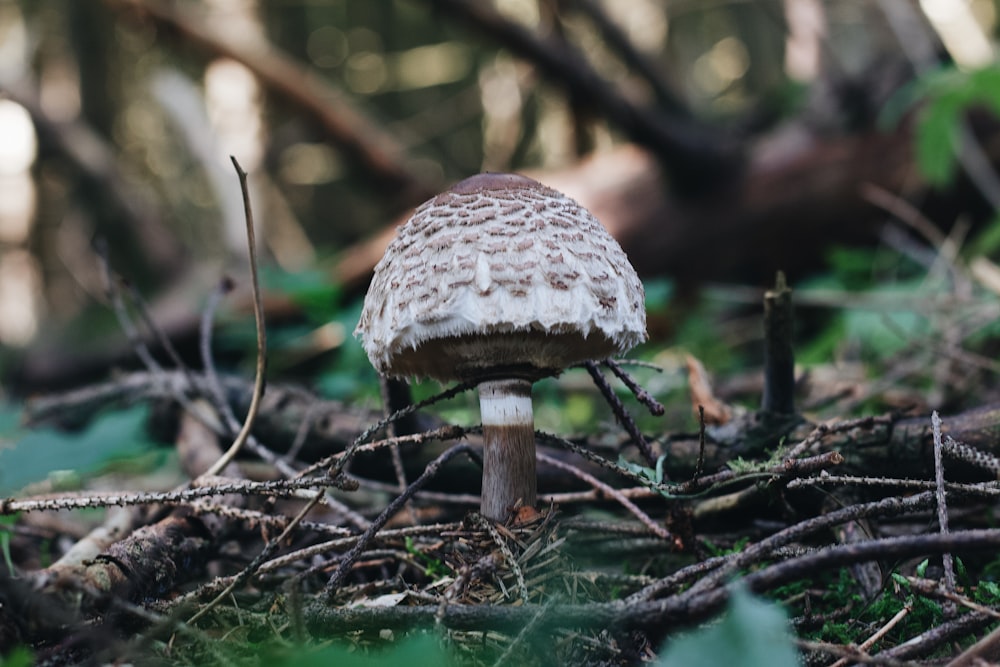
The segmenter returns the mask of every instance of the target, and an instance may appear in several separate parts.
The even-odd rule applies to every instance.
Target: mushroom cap
[[[375,270],[356,331],[374,367],[384,375],[395,377],[428,377],[444,381],[511,376],[535,379],[557,373],[570,365],[626,352],[647,338],[643,286],[621,247],[591,213],[570,198],[527,177],[513,174],[482,174],[466,179],[421,205],[398,231]]]

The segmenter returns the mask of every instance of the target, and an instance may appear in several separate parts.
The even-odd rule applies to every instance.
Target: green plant
[[[451,568],[445,563],[439,559],[431,557],[417,548],[414,541],[410,536],[405,537],[405,550],[416,558],[415,559],[423,565],[426,575],[433,580],[452,574]]]
[[[928,181],[936,185],[947,185],[955,175],[958,153],[960,149],[962,121],[965,112],[976,106],[982,106],[1000,115],[1000,66],[994,64],[980,69],[964,70],[951,64],[922,74],[915,82],[901,90],[887,105],[881,119],[884,126],[897,123],[903,115],[915,105],[920,103],[914,135],[917,164]]]
[[[786,614],[776,605],[756,598],[741,585],[734,585],[731,590],[729,606],[720,622],[670,642],[655,664],[661,667],[715,667],[719,665],[739,665],[743,667],[797,667],[800,662],[793,643]]]
[[[710,540],[703,539],[702,544],[710,556],[717,557],[726,556],[739,553],[750,543],[750,537],[743,537],[734,542],[730,548],[720,547]]]
[[[8,494],[28,484],[49,477],[58,485],[77,484],[80,477],[106,469],[110,466],[144,459],[142,455],[151,453],[154,445],[146,432],[149,412],[148,406],[135,406],[124,410],[112,411],[101,414],[84,430],[70,433],[44,428],[23,432],[16,430],[0,433],[0,494]]]
[[[0,552],[11,576],[16,576],[16,572],[11,555],[10,548],[10,539],[11,535],[10,530],[16,523],[20,515],[16,514],[7,516],[0,516],[0,526],[5,528],[0,530]]]
[[[33,656],[30,650],[25,647],[21,646],[15,648],[5,655],[0,655],[0,667],[29,667],[34,664]]]
[[[417,665],[438,665],[445,667],[456,664],[454,657],[443,647],[440,638],[431,634],[416,634],[394,641],[379,642],[374,646],[361,646],[344,642],[325,646],[320,648],[300,646],[268,649],[260,663],[280,667],[323,667],[334,664],[340,667],[411,667]]]
[[[617,465],[632,473],[638,475],[646,479],[653,484],[662,484],[664,477],[664,464],[666,460],[666,455],[661,455],[656,462],[655,469],[631,462],[626,459],[620,455]]]

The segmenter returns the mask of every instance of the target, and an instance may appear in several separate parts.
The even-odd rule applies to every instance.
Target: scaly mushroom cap
[[[479,379],[509,375],[537,379],[583,361],[623,353],[647,338],[643,286],[622,249],[592,214],[571,199],[527,177],[510,174],[483,174],[466,179],[419,207],[390,244],[376,268],[356,331],[373,365],[382,374],[395,377],[428,377],[444,381]]]

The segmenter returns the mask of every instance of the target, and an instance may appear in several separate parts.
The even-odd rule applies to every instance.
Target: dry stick
[[[352,458],[364,445],[372,435],[388,425],[421,409],[442,400],[446,400],[477,385],[473,382],[462,382],[449,389],[423,400],[405,407],[383,418],[362,432],[341,454],[336,460],[328,475],[332,478],[338,477]],[[482,462],[478,454],[470,451],[470,457],[481,464]],[[362,526],[366,530],[370,530],[370,526]]]
[[[909,640],[890,649],[885,650],[880,653],[879,658],[910,660],[907,665],[913,664],[912,660],[927,655],[948,642],[961,639],[987,625],[993,620],[992,616],[971,612],[932,628]],[[974,663],[978,667],[982,667]]]
[[[801,441],[788,450],[784,455],[784,461],[793,460],[822,442],[824,437],[836,433],[842,433],[856,428],[866,430],[870,430],[877,425],[891,426],[893,422],[892,416],[867,416],[864,417],[839,421],[832,424],[819,424]]]
[[[264,315],[259,284],[255,235],[253,217],[247,180],[247,174],[241,167],[235,157],[230,157],[238,176],[243,197],[248,245],[257,345],[257,356],[254,387],[250,405],[242,427],[229,449],[220,458],[204,475],[215,476],[233,460],[242,448],[249,435],[259,409],[264,387],[267,358],[266,353],[266,331],[264,321]]]
[[[784,272],[778,271],[774,289],[766,291],[764,298],[764,332],[765,338],[764,361],[765,368],[762,410],[767,413],[794,414],[794,383],[793,317],[791,291],[787,286]]]
[[[955,532],[876,539],[852,544],[829,547],[765,567],[742,578],[751,591],[762,592],[795,580],[812,575],[819,571],[870,560],[907,558],[920,554],[945,553],[961,549],[983,549],[1000,547],[1000,530],[994,529]],[[729,595],[721,586],[707,591],[698,591],[702,582],[682,594],[660,601],[659,610],[676,609],[692,610],[695,615],[704,607],[717,608]]]
[[[390,452],[394,471],[397,481],[397,485],[396,492],[404,492],[407,485],[407,482],[404,465],[399,445],[395,443],[390,446]],[[413,504],[407,504],[406,508],[409,516],[410,522],[415,525],[419,523],[419,518]]]
[[[412,403],[411,393],[407,384],[397,379],[381,376],[379,380],[381,397],[385,412],[391,414],[401,407],[405,407]],[[407,483],[404,465],[398,443],[392,443],[390,447],[391,460],[398,487],[395,492],[400,493],[406,490]],[[399,435],[406,435],[413,432],[415,412],[395,422],[390,422],[386,427],[387,436],[391,439]],[[419,523],[418,519],[412,504],[408,504],[407,508],[411,523],[415,524]]]
[[[935,248],[939,248],[944,245],[947,239],[940,229],[917,208],[898,195],[874,183],[863,183],[860,188],[860,193],[863,199],[882,209],[907,225],[922,236]]]
[[[308,405],[289,448],[281,460],[290,466],[292,462],[296,460],[305,444],[309,434],[316,421],[316,417],[320,410],[321,404],[319,401],[313,401]]]
[[[232,280],[223,278],[215,290],[211,292],[202,315],[199,332],[199,346],[210,395],[227,425],[229,435],[239,432],[241,427],[223,391],[220,379],[215,367],[211,346],[214,316],[223,295],[232,289]],[[252,434],[247,435],[245,446],[262,460],[275,466],[280,473],[287,478],[299,476],[289,462],[296,443],[304,442],[310,421],[307,415],[299,429],[289,454],[284,457],[277,456],[269,449],[260,444]],[[346,521],[363,530],[368,526],[367,520],[362,516],[331,496],[327,496],[326,502],[330,510]],[[318,494],[324,495],[326,491],[319,491]]]
[[[49,572],[54,572],[63,568],[70,569],[92,560],[105,551],[113,544],[121,540],[123,536],[131,532],[135,523],[133,519],[136,515],[131,512],[123,509],[107,511],[104,520],[100,525],[94,528],[85,536],[77,541],[54,563],[45,569]]]
[[[365,443],[376,433],[384,428],[390,423],[394,422],[436,402],[449,399],[478,385],[474,382],[462,382],[433,396],[398,410],[380,420],[363,431],[354,441],[351,446],[344,453],[344,459],[348,459],[354,454],[354,450]]]
[[[496,558],[491,552],[479,558],[475,563],[464,565],[459,574],[440,597],[438,611],[435,617],[435,626],[440,626],[440,620],[444,615],[447,608],[456,595],[466,588],[474,576],[478,580],[486,580],[487,575],[496,570]]]
[[[671,541],[674,547],[679,549],[681,545],[678,537],[673,535],[664,527],[660,525],[616,489],[574,466],[542,453],[538,452],[536,456],[539,461],[568,472],[589,484],[607,497],[611,498],[625,508],[653,533],[662,539]]]
[[[656,457],[647,441],[640,431],[637,426],[600,371],[595,362],[589,360],[583,364],[620,423],[627,431],[649,466],[654,466],[656,462]]]
[[[300,491],[331,485],[348,490],[356,490],[356,482],[346,478],[328,479],[309,479],[283,480],[259,482],[240,481],[229,483],[215,483],[211,485],[163,492],[102,492],[90,494],[78,494],[64,493],[56,497],[17,499],[12,498],[0,499],[0,516],[19,512],[61,510],[118,506],[161,504],[186,504],[205,497],[233,494],[246,495],[276,495],[284,497],[299,497]],[[209,480],[202,475],[201,484]]]
[[[194,388],[195,384],[191,369],[186,365],[174,346],[169,337],[157,323],[151,315],[144,299],[136,287],[129,281],[121,279],[132,304],[148,330],[152,333],[163,350],[170,358],[174,365],[183,375],[186,379],[190,389]]]
[[[798,459],[786,460],[757,472],[739,473],[731,469],[723,470],[717,473],[667,487],[664,492],[681,499],[686,496],[695,497],[716,486],[730,485],[757,479],[780,477],[801,477],[819,472],[844,462],[844,457],[837,451],[829,451],[822,454]],[[796,480],[789,480],[789,485]]]
[[[663,592],[675,589],[688,582],[703,576],[724,565],[740,554],[732,554],[728,555],[712,557],[677,570],[669,575],[645,585],[639,590],[626,597],[623,602],[628,606],[651,600]]]
[[[224,393],[221,382],[215,366],[211,346],[214,317],[223,296],[232,289],[232,281],[228,278],[223,278],[215,290],[211,292],[203,312],[199,329],[199,347],[209,392],[218,412],[226,422],[229,435],[240,432],[240,425]],[[269,449],[261,445],[251,433],[247,435],[246,446],[262,460],[275,466],[279,472],[287,478],[293,478],[297,476],[296,472],[288,461],[301,435],[302,442],[307,434],[309,419],[305,418],[296,435],[296,439],[287,457],[278,457]],[[365,518],[331,496],[327,496],[326,501],[329,508],[342,518],[363,530],[369,525]],[[325,495],[325,491],[318,491],[318,495]],[[252,397],[256,396],[256,390]]]
[[[282,530],[293,518],[289,516],[270,512],[266,512],[208,502],[202,502],[191,506],[192,514],[214,514],[224,518],[242,522],[252,527],[263,527],[275,530]],[[341,537],[356,535],[351,529],[325,522],[301,521],[297,527],[301,530],[320,534]]]
[[[866,652],[872,646],[879,641],[889,632],[912,612],[912,604],[907,604],[889,620],[860,644],[857,647],[858,650]],[[843,656],[829,667],[844,667],[853,661]]]
[[[224,667],[235,665],[225,654],[215,646],[216,642],[200,630],[187,625],[175,615],[164,616],[142,606],[131,602],[119,596],[109,595],[103,591],[76,580],[67,579],[60,581],[60,586],[74,591],[93,600],[99,605],[107,605],[143,620],[149,626],[132,647],[134,654],[142,654],[141,649],[149,644],[158,627],[170,627],[172,632],[180,633],[196,641],[206,650]],[[46,664],[52,664],[51,659]]]
[[[943,452],[955,459],[960,460],[992,473],[998,478],[1000,478],[1000,459],[990,454],[979,449],[957,441],[950,436],[945,436],[943,442]]]
[[[557,505],[598,501],[607,499],[606,494],[594,488],[583,491],[565,492],[546,494],[539,494],[539,502],[546,505],[551,504]],[[482,498],[477,494],[427,491],[420,491],[415,494],[413,498],[431,503],[478,506]],[[629,499],[648,499],[662,497],[658,491],[645,487],[630,487],[622,489],[616,489],[617,493]],[[394,493],[398,492],[396,485],[365,478],[352,476],[351,479],[357,481],[360,488],[373,490],[388,493]]]
[[[586,491],[568,492],[545,494],[539,496],[541,502],[556,505],[598,501],[606,499],[606,495],[599,489],[591,489]],[[622,489],[615,489],[616,493],[627,499],[649,499],[663,497],[658,491],[645,487],[630,487]]]
[[[224,392],[214,362],[214,357],[212,353],[212,329],[216,312],[224,295],[233,289],[232,280],[225,276],[210,293],[202,313],[199,328],[199,350],[210,396],[214,403],[217,411],[227,423],[228,427],[234,435],[240,431],[240,425]]]
[[[707,182],[715,183],[739,164],[738,149],[730,138],[689,118],[672,117],[657,110],[636,105],[615,86],[609,83],[593,68],[580,51],[565,42],[541,36],[518,23],[506,19],[492,4],[474,0],[423,0],[425,4],[435,6],[445,17],[466,21],[520,57],[530,62],[547,78],[563,88],[572,98],[584,100],[634,141],[651,149],[659,158],[674,183],[680,184],[677,191],[691,192],[704,187]]]
[[[619,362],[612,359],[606,359],[602,363],[614,373],[628,388],[639,402],[646,406],[650,413],[656,416],[662,416],[665,412],[664,406],[658,401],[646,390],[637,383],[621,366]]]
[[[743,578],[751,590],[760,593],[805,577],[814,576],[819,571],[877,559],[896,559],[961,550],[996,550],[1000,545],[1000,530],[981,530],[887,538],[848,545],[825,548],[757,571]],[[542,605],[451,605],[441,614],[438,606],[400,607],[336,608],[320,599],[308,607],[307,625],[316,637],[329,636],[344,630],[356,631],[389,627],[401,630],[431,623],[440,615],[442,626],[455,629],[507,631],[520,628],[534,616]],[[705,619],[718,610],[728,598],[730,592],[724,586],[693,597],[677,596],[629,605],[619,602],[558,605],[540,620],[540,629],[564,627],[602,628],[638,628],[662,630],[681,623],[688,625]]]
[[[566,439],[541,431],[535,431],[535,440],[552,446],[557,446],[575,453],[587,460],[629,479],[641,485],[664,492],[670,492],[673,486],[665,484],[655,484],[641,475],[623,467],[612,461],[584,447]]]
[[[844,475],[825,475],[821,477],[813,477],[790,480],[786,488],[793,489],[809,486],[841,486],[852,485],[871,488],[887,488],[911,490],[934,490],[936,486],[935,482],[925,480],[890,478],[880,478]],[[954,494],[978,498],[987,499],[1000,497],[1000,490],[994,481],[970,484],[962,483],[944,483],[945,490]]]
[[[139,358],[150,372],[156,374],[163,371],[161,365],[155,360],[148,347],[139,334],[127,312],[126,308],[111,271],[110,262],[107,256],[107,245],[102,239],[95,244],[95,250],[99,258],[105,283],[105,292],[120,326]]]
[[[910,584],[914,591],[926,596],[951,601],[968,609],[991,616],[995,619],[1000,619],[1000,612],[976,602],[967,597],[954,592],[943,590],[939,581],[906,575],[906,579]]]
[[[220,603],[238,587],[245,583],[288,537],[305,517],[308,512],[312,510],[325,495],[321,490],[307,503],[284,529],[278,537],[269,541],[261,551],[232,581],[229,585],[212,600],[204,606],[188,620],[188,624],[192,625],[199,619]]]
[[[694,599],[696,596],[725,585],[725,581],[736,578],[732,573],[741,569],[736,560],[748,561],[742,557],[744,552],[738,552],[722,556],[712,557],[677,570],[665,577],[646,584],[623,600],[626,606],[654,600],[666,592],[678,590],[688,583],[692,584],[682,592],[674,593],[670,599],[682,597],[686,600]],[[755,562],[770,559],[778,560],[778,556],[784,550],[780,545],[768,550],[766,554],[754,559]]]
[[[942,534],[947,534],[949,530],[942,451],[941,420],[937,411],[933,411],[931,417],[933,440],[934,445],[933,450],[934,459],[937,508],[937,515],[939,523],[939,529]],[[944,582],[947,592],[954,592],[956,584],[953,559],[951,553],[942,553],[942,564],[944,571]],[[953,616],[957,610],[953,603],[946,602],[942,608],[947,617]]]
[[[338,549],[355,546],[361,538],[359,534],[331,540],[299,549],[272,559],[261,565],[259,571],[263,573],[272,572],[296,562],[306,562],[316,556]],[[440,537],[443,532],[460,530],[462,523],[454,522],[453,523],[412,526],[382,531],[378,536],[381,540],[404,538],[414,536],[427,536]]]
[[[302,548],[276,557],[261,564],[258,569],[258,574],[267,574],[299,562],[306,562],[315,557],[331,551],[355,546],[361,535],[350,535]],[[456,530],[462,526],[458,522],[447,524],[434,524],[423,526],[414,526],[383,531],[378,537],[385,540],[409,536],[427,535],[440,536],[442,532]],[[170,600],[169,606],[174,607],[195,602],[209,595],[214,595],[235,580],[236,576],[217,577],[195,590]],[[316,523],[303,521],[297,526],[304,530],[312,530]]]
[[[747,575],[744,579],[751,590],[758,592],[765,591],[819,571],[859,562],[864,562],[877,559],[886,560],[914,557],[918,554],[939,554],[963,550],[1000,548],[1000,529],[972,529],[960,531],[893,537],[868,540],[851,544],[833,546],[817,550],[802,556],[771,565]]]
[[[364,550],[388,520],[398,512],[411,496],[432,478],[445,463],[459,453],[467,453],[473,450],[468,444],[459,443],[444,452],[428,464],[423,473],[401,494],[390,503],[370,525],[352,549],[344,555],[338,568],[326,585],[323,592],[328,599],[333,597],[340,585]],[[347,455],[341,460],[346,461]]]
[[[691,117],[691,112],[684,101],[672,91],[664,75],[664,68],[650,58],[634,44],[627,33],[613,20],[605,12],[602,4],[593,0],[573,0],[563,3],[567,9],[575,9],[587,17],[597,26],[605,43],[618,53],[626,65],[637,73],[651,88],[659,105],[663,109],[682,117]]]
[[[478,526],[487,532],[494,543],[500,551],[515,577],[522,602],[527,605],[530,601],[530,597],[525,580],[522,569],[516,558],[504,539],[500,534],[495,523],[491,520],[481,514],[477,513],[473,515],[473,519]]]
[[[706,445],[706,430],[705,409],[703,405],[698,404],[699,420],[699,450],[693,479],[697,480],[701,477],[703,473],[705,449]]]
[[[513,640],[508,645],[503,652],[493,664],[493,667],[501,667],[510,660],[516,647],[526,642],[528,636],[537,626],[539,622],[549,611],[557,600],[556,596],[552,596],[545,604],[541,605],[535,615],[531,617]]]
[[[775,549],[792,543],[820,530],[848,522],[875,517],[898,516],[931,507],[934,501],[933,493],[928,491],[910,497],[902,498],[893,497],[843,508],[820,516],[805,520],[775,533],[757,543],[751,545],[731,558],[721,567],[695,584],[687,593],[691,594],[719,585],[734,572],[760,562],[767,558]]]
[[[700,495],[696,491],[703,491],[703,487],[721,483],[745,481],[757,478],[765,478],[786,472],[785,466],[778,466],[772,471],[745,474],[738,476],[733,470],[726,470],[710,476],[678,484],[667,484],[657,483],[642,475],[626,468],[582,446],[560,437],[541,431],[535,431],[535,437],[537,441],[571,451],[600,466],[616,473],[644,487],[656,490],[665,497],[676,499],[687,499]],[[808,459],[802,462],[809,466]],[[474,433],[475,429],[470,429],[468,433]]]
[[[412,444],[421,444],[430,440],[452,440],[461,438],[467,434],[477,432],[473,429],[466,429],[452,425],[446,425],[435,429],[416,434],[387,438],[353,446],[352,448],[333,454],[311,464],[300,472],[298,476],[305,476],[334,465],[340,464],[340,469],[344,468],[341,460],[360,453],[369,453],[395,445]],[[366,480],[367,484],[371,480]]]
[[[971,667],[995,665],[990,659],[995,660],[1000,651],[1000,627],[997,627],[963,652],[945,666],[948,667]],[[984,612],[982,615],[990,618]]]
[[[840,645],[827,642],[811,641],[793,637],[792,641],[800,650],[818,653],[823,653],[842,658],[848,658],[852,664],[874,664],[883,667],[912,667],[912,663],[884,658],[883,656],[872,656],[850,645]]]
[[[383,404],[386,413],[391,414],[410,405],[413,401],[410,385],[404,381],[397,379],[380,376],[380,391]],[[393,422],[397,435],[407,435],[416,433],[421,429],[416,413],[410,413]]]

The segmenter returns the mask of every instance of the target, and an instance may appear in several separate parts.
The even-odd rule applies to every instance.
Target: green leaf
[[[978,70],[966,71],[951,66],[935,70],[921,76],[920,80],[897,95],[885,106],[892,111],[882,113],[882,119],[894,124],[900,120],[907,109],[918,103],[924,103],[919,113],[914,137],[917,163],[927,180],[933,185],[947,185],[955,175],[959,145],[959,131],[965,112],[978,104],[1000,114],[1000,67],[992,65]]]
[[[915,147],[918,166],[925,177],[932,185],[948,185],[955,171],[957,138],[958,111],[953,104],[940,101],[926,107],[920,115],[915,136],[916,143]]]
[[[665,453],[658,458],[656,462],[655,475],[655,482],[658,484],[662,484],[664,477],[664,466],[667,456]]]
[[[728,608],[720,622],[671,642],[655,664],[661,667],[714,667],[730,665],[744,667],[797,667],[801,664],[793,644],[786,615],[778,606],[753,597],[742,585],[733,585]]]
[[[328,274],[322,271],[316,270],[288,273],[272,267],[266,267],[261,271],[262,283],[267,289],[285,293],[302,311],[312,322],[322,324],[332,319],[337,315],[341,292],[340,286],[332,283]]]
[[[1000,248],[1000,216],[994,214],[992,220],[987,224],[982,226],[975,235],[971,238],[966,247],[966,255],[972,257],[983,255],[991,257],[995,256]]]
[[[10,545],[11,531],[3,529],[0,533],[0,550],[11,577],[17,576],[16,569],[13,563],[10,550]],[[0,516],[0,526],[14,527],[20,515],[19,513],[14,515]]]
[[[967,107],[979,102],[987,106],[995,113],[1000,113],[1000,68],[993,65],[969,73],[965,89],[965,97],[963,101]]]
[[[1000,599],[1000,586],[996,582],[988,581],[980,581],[977,586],[976,597],[977,601],[990,604],[996,604]]]
[[[19,646],[8,653],[4,656],[0,656],[0,667],[29,667],[35,663],[31,651],[27,647]]]
[[[620,455],[617,464],[622,468],[634,474],[645,478],[651,481],[655,480],[655,473],[649,468],[640,464],[633,463],[627,460],[624,456]]]
[[[88,428],[80,432],[68,433],[51,429],[41,429],[24,432],[0,432],[0,495],[8,495],[30,483],[46,479],[51,476],[64,476],[67,470],[74,475],[92,474],[117,461],[132,460],[152,449],[153,444],[146,432],[145,425],[148,419],[148,407],[137,406],[127,410],[110,412],[97,417]]]
[[[372,651],[363,651],[348,645],[332,645],[316,651],[296,650],[286,654],[268,656],[262,663],[276,667],[326,667],[333,664],[339,667],[414,667],[418,665],[432,665],[446,667],[457,664],[455,660],[442,648],[440,640],[433,636],[424,634],[416,637],[408,637],[387,647]]]

